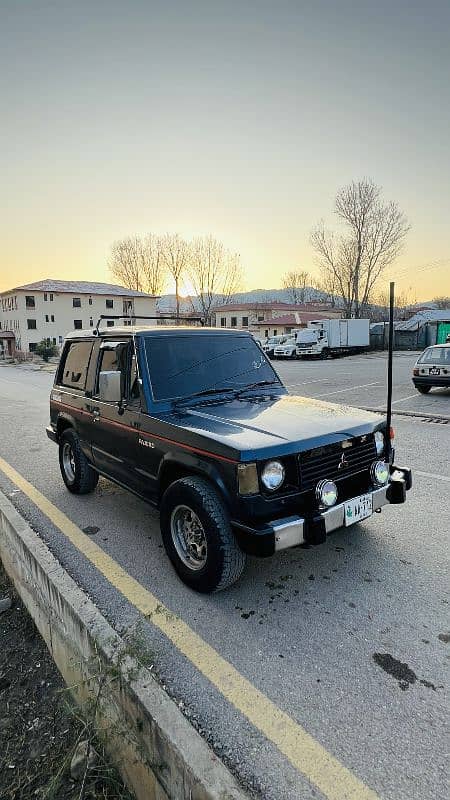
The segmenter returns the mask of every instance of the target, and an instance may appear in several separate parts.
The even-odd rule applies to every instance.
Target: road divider
[[[125,571],[121,566],[10,465],[0,457],[0,469],[40,510],[125,598],[171,641],[174,645],[221,694],[230,703],[282,753],[302,776],[319,789],[327,800],[377,800],[377,794],[331,754],[294,719],[278,707],[240,673],[181,619],[173,614],[160,600]],[[168,796],[184,798],[184,794]],[[223,795],[223,800],[234,795]],[[198,795],[192,794],[193,800]]]

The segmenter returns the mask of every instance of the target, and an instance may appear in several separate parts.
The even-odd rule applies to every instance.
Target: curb
[[[248,798],[234,777],[212,751],[147,669],[139,664],[129,645],[116,633],[85,593],[81,590],[6,497],[0,491],[0,559],[41,634],[64,680],[70,688],[76,702],[82,705],[94,702],[97,708],[96,723],[110,757],[138,800],[244,800]]]

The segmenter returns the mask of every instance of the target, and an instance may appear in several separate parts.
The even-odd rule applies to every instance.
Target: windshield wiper
[[[206,396],[212,394],[217,394],[225,392],[232,392],[234,397],[236,394],[236,390],[229,386],[223,387],[213,387],[196,392],[190,395],[183,398],[180,398],[174,401],[174,404],[177,405],[188,402],[195,398]]]
[[[257,388],[263,386],[280,386],[281,388],[281,383],[275,380],[262,380],[247,385],[247,386],[243,387],[236,392],[236,396],[240,396],[243,392]]]

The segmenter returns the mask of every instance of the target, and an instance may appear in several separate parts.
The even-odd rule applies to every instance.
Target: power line
[[[418,273],[425,271],[430,271],[441,267],[446,264],[450,263],[450,258],[446,258],[444,259],[436,260],[414,267],[401,267],[398,272],[395,268],[393,272],[387,271],[385,277],[391,277],[400,278],[409,275],[413,276]]]

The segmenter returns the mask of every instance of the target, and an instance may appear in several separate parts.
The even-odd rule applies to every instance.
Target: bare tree
[[[161,251],[164,264],[170,274],[173,278],[175,283],[176,305],[176,314],[178,319],[180,311],[180,300],[179,291],[180,281],[187,267],[189,259],[189,246],[187,242],[177,234],[167,234],[161,238]]]
[[[115,279],[119,281],[122,285],[130,289],[147,292],[154,295],[159,295],[164,287],[166,273],[165,264],[162,257],[161,244],[161,239],[153,234],[149,234],[144,238],[134,236],[115,241],[112,246],[109,261],[109,267]]]
[[[303,270],[292,270],[285,273],[282,279],[282,287],[288,291],[293,304],[305,303],[306,298],[306,288],[311,283],[311,279],[309,273]]]
[[[393,201],[385,203],[381,199],[381,188],[368,179],[364,179],[357,182],[353,182],[339,190],[335,202],[335,213],[344,226],[344,231],[338,234],[328,231],[322,220],[311,233],[311,243],[318,256],[323,276],[334,281],[338,295],[342,298],[347,317],[359,317],[363,308],[367,307],[376,284],[386,267],[396,259],[402,247],[409,228],[406,218]]]
[[[450,309],[450,297],[444,296],[438,296],[434,298],[433,297],[433,302],[435,305],[437,309],[446,310],[446,309]]]
[[[237,291],[241,282],[241,267],[238,255],[230,253],[224,248],[223,244],[211,236],[196,238],[191,244],[189,250],[189,262],[187,270],[195,292],[197,302],[205,319],[209,318],[212,305],[218,305],[228,301],[231,295]],[[192,298],[191,303],[195,309],[194,301]]]
[[[413,310],[417,301],[416,294],[411,286],[395,294],[394,301],[394,315],[397,320],[407,319]],[[375,319],[388,321],[389,317],[390,297],[389,289],[385,289],[374,296],[373,301],[373,305],[370,316]]]

